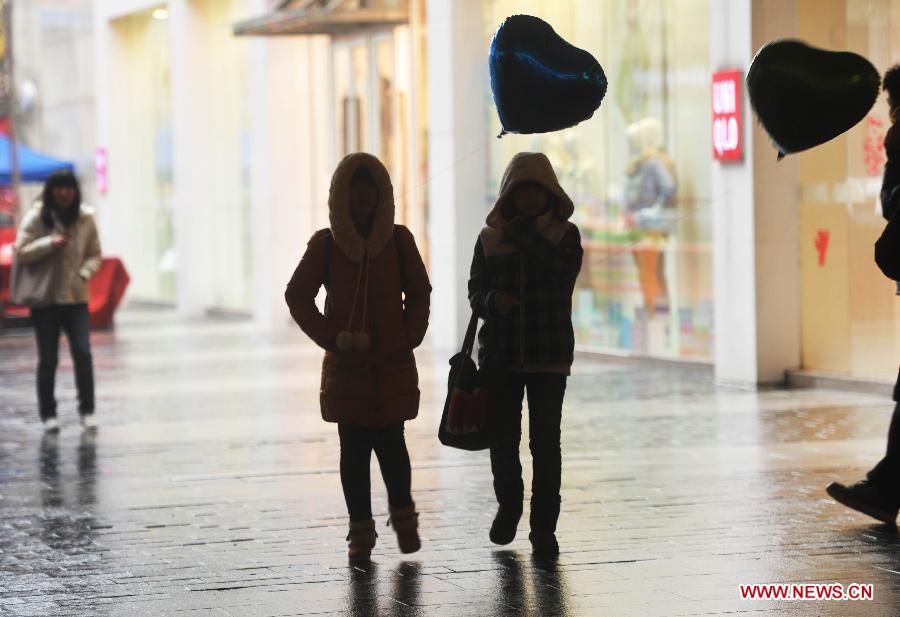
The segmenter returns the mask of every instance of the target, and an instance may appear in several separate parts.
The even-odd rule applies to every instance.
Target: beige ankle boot
[[[375,530],[375,523],[373,519],[362,521],[351,521],[349,527],[349,532],[347,536],[348,546],[348,557],[351,562],[364,562],[370,560],[371,552],[376,543],[377,534]]]
[[[390,514],[389,525],[392,526],[397,536],[399,547],[402,553],[406,554],[416,552],[422,547],[418,533],[418,516],[414,504],[406,507],[391,510]]]

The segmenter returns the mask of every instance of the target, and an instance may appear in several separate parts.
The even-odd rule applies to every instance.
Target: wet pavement
[[[33,339],[27,335],[0,336],[0,615],[217,616],[360,615],[617,615],[900,615],[900,538],[895,530],[833,504],[822,489],[831,480],[855,481],[882,453],[892,402],[876,396],[821,390],[751,392],[713,387],[708,373],[580,360],[570,380],[563,417],[563,506],[558,535],[563,553],[556,565],[532,561],[525,514],[516,541],[500,550],[486,538],[494,510],[487,454],[454,451],[440,446],[435,437],[447,360],[424,351],[418,354],[423,392],[421,416],[407,426],[424,548],[417,554],[400,556],[387,517],[383,484],[373,477],[373,506],[380,534],[371,567],[348,568],[345,558],[346,516],[338,476],[336,427],[320,421],[317,399],[320,353],[298,331],[271,334],[239,321],[180,321],[164,312],[130,310],[121,314],[116,332],[93,337],[100,429],[84,434],[77,425],[71,362],[62,359],[58,381],[61,429],[59,436],[42,436],[35,409]],[[774,582],[873,583],[874,602],[743,601],[739,584]]]

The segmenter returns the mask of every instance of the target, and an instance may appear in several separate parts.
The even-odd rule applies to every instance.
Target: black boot
[[[829,484],[826,490],[830,496],[840,503],[890,525],[895,525],[899,508],[897,499],[890,496],[878,486],[868,480],[863,480],[849,487],[836,482]]]
[[[517,526],[522,514],[522,507],[517,508],[501,505],[499,507],[491,528],[489,536],[492,542],[499,545],[505,545],[510,543],[514,540],[517,530]]]
[[[557,539],[554,532],[530,532],[529,539],[532,545],[533,557],[540,559],[555,559],[559,554],[559,547]]]

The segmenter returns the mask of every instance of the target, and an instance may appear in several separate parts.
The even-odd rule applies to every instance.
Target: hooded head
[[[574,205],[559,183],[549,159],[542,153],[521,152],[514,156],[503,175],[497,200],[486,220],[487,227],[500,228],[517,214],[513,200],[515,189],[520,186],[538,185],[547,190],[549,210],[544,217],[564,221],[568,220],[574,212]]]
[[[332,178],[329,198],[330,226],[334,241],[352,261],[361,262],[367,249],[370,258],[375,258],[392,238],[394,221],[394,202],[393,191],[389,175],[383,164],[375,156],[365,153],[354,153],[346,156],[338,165]],[[372,225],[368,236],[364,237],[358,232],[354,222],[354,213],[358,216],[372,215]],[[351,204],[351,185],[354,185],[353,200]],[[366,187],[371,187],[375,190],[370,193]]]

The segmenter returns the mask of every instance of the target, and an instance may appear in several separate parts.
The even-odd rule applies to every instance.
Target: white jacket
[[[87,303],[89,299],[87,282],[99,269],[101,262],[101,249],[93,209],[81,204],[79,219],[66,229],[54,215],[54,226],[51,230],[46,227],[41,219],[41,202],[37,202],[25,215],[18,229],[14,248],[16,257],[24,264],[37,262],[62,250],[60,269],[58,273],[54,304],[76,304]],[[68,235],[68,243],[54,250],[51,239],[53,232]]]

